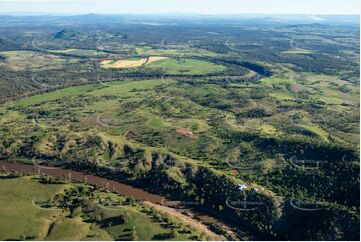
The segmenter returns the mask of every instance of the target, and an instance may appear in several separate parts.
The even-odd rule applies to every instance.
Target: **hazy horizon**
[[[136,15],[141,14],[195,14],[214,15],[218,14],[223,15],[246,14],[295,14],[318,15],[359,15],[359,10],[361,6],[359,0],[346,0],[342,1],[334,0],[306,0],[295,2],[296,1],[278,0],[225,0],[221,1],[217,0],[182,0],[136,0],[132,1],[126,0],[107,0],[103,1],[97,0],[78,0],[74,1],[66,0],[59,1],[55,0],[40,0],[36,1],[30,0],[18,0],[8,1],[0,0],[0,15],[22,14],[35,15],[33,14],[64,15],[101,14],[132,14]]]

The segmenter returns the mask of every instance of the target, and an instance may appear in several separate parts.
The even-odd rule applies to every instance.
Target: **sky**
[[[64,0],[60,1],[56,0],[40,0],[36,1],[30,0],[0,0],[0,14],[18,13],[53,14],[86,14],[90,13],[113,14],[120,14],[173,13],[189,13],[212,14],[228,14],[247,13],[282,14],[359,14],[361,7],[360,0]]]

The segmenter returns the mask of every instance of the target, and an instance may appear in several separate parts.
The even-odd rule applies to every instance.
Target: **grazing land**
[[[156,239],[179,240],[200,239],[205,240],[210,239],[203,230],[199,232],[191,225],[173,215],[169,215],[161,210],[157,210],[146,204],[139,203],[134,200],[80,183],[74,183],[58,178],[46,176],[20,176],[7,172],[0,175],[1,181],[0,186],[1,218],[0,240],[7,240],[126,240],[149,240]]]
[[[124,183],[182,203],[176,205],[137,201],[101,188],[92,188],[85,184],[67,181],[54,184],[49,177],[2,174],[0,178],[0,239],[77,240],[210,240],[212,232],[230,240],[359,240],[360,210],[359,156],[360,74],[359,21],[346,22],[339,16],[321,22],[306,20],[273,21],[271,17],[258,20],[234,17],[214,19],[210,17],[190,18],[137,16],[110,16],[87,15],[70,17],[40,16],[31,22],[25,17],[0,17],[0,159],[15,163],[35,164],[76,170]],[[95,208],[91,201],[103,200],[117,202],[117,210]],[[54,209],[47,211],[32,205],[32,195],[44,202],[42,206]],[[203,224],[195,219],[201,213]]]
[[[163,70],[167,73],[172,74],[187,74],[191,75],[202,74],[214,73],[223,71],[226,69],[225,66],[221,65],[217,65],[211,62],[207,61],[192,59],[164,59],[161,61],[157,61],[153,63],[151,63],[146,67],[153,68],[160,68]]]

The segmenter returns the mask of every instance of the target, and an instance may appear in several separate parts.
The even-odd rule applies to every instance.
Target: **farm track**
[[[196,220],[189,216],[184,215],[182,212],[174,208],[169,207],[157,204],[151,203],[145,200],[144,204],[157,210],[163,213],[165,213],[173,216],[194,227],[207,234],[207,236],[208,236],[214,240],[226,240],[225,236],[221,236],[216,234],[212,231],[208,229],[208,227],[201,222]]]

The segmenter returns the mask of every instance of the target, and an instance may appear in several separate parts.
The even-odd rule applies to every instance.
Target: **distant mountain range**
[[[190,21],[195,20],[209,19],[231,21],[229,20],[235,21],[258,22],[264,22],[286,24],[312,23],[333,24],[360,24],[360,15],[326,15],[294,14],[250,14],[244,13],[227,15],[223,14],[218,15],[192,14],[173,13],[165,14],[146,14],[142,15],[122,14],[117,15],[105,14],[95,14],[73,15],[58,13],[60,14],[32,13],[8,13],[6,14],[0,14],[0,21],[39,21],[44,22],[58,20],[64,21],[79,22],[85,21],[89,23],[99,22],[116,21],[121,22],[130,20],[134,23],[140,24],[145,21],[157,20],[157,21],[161,20],[165,22],[173,21],[172,23],[179,21],[186,20]]]

